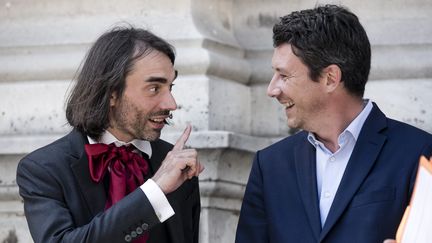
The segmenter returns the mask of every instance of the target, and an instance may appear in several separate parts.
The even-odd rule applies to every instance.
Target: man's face
[[[122,141],[128,142],[134,139],[140,139],[153,141],[160,137],[161,131],[170,112],[177,108],[176,103],[171,93],[172,84],[176,76],[173,66],[169,58],[164,54],[158,51],[152,51],[152,52],[136,61],[130,73],[126,78],[126,83],[124,92],[120,98],[117,93],[113,93],[110,102],[110,126],[108,130],[117,138]]]
[[[325,94],[321,81],[315,82],[310,79],[308,68],[292,51],[290,44],[283,44],[275,48],[272,60],[272,66],[274,73],[267,90],[268,95],[275,98],[284,106],[286,113],[289,127],[303,129],[312,132],[318,128],[320,119],[326,115],[322,112],[325,105]]]

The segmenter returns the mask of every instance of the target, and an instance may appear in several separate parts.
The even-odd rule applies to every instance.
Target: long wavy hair
[[[130,27],[117,27],[105,33],[97,39],[87,54],[81,69],[77,76],[75,84],[66,102],[66,117],[69,124],[73,127],[86,134],[94,139],[98,139],[104,131],[108,128],[109,123],[110,98],[114,91],[121,97],[125,88],[125,79],[132,69],[137,60],[155,50],[165,54],[174,66],[175,56],[174,47],[159,37],[146,30]]]

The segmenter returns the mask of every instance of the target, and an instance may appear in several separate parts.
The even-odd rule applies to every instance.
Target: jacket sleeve
[[[116,242],[128,242],[131,238],[130,232],[136,230],[139,226],[144,231],[159,223],[159,221],[150,203],[143,192],[139,188],[124,198],[109,209],[95,216],[88,224],[77,227],[69,208],[73,202],[66,202],[64,195],[68,193],[63,186],[56,178],[51,171],[40,164],[28,158],[24,158],[19,164],[17,170],[17,182],[20,194],[24,201],[24,210],[30,231],[33,238],[36,243],[75,242],[89,242],[93,243]],[[134,232],[141,232],[141,229]]]
[[[264,243],[269,242],[267,221],[266,218],[265,205],[263,191],[263,179],[259,159],[259,151],[255,157],[253,163],[242,204],[236,235],[235,243],[242,243],[257,242]]]

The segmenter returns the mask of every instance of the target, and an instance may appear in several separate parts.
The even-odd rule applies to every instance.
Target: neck
[[[106,130],[108,131],[118,140],[122,142],[128,143],[132,141],[133,139],[133,137],[127,135],[118,130],[111,127],[110,127]]]
[[[328,106],[330,107],[326,112],[326,117],[319,123],[321,123],[319,127],[316,131],[313,131],[317,139],[323,143],[330,151],[334,153],[339,149],[339,145],[338,140],[339,136],[349,125],[361,112],[363,108],[363,100],[356,98],[351,98],[347,99],[341,100],[336,100],[333,105]]]

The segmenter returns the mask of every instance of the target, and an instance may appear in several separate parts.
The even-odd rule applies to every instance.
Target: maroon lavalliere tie
[[[128,194],[144,183],[146,174],[147,176],[149,169],[148,163],[142,156],[132,151],[136,148],[133,146],[123,146],[117,147],[114,143],[109,144],[97,143],[95,144],[86,144],[85,149],[89,162],[89,167],[91,178],[94,182],[99,183],[104,177],[106,173],[109,173],[109,190],[105,208],[105,210],[109,208]],[[138,238],[133,241],[135,243],[145,243],[149,236],[146,232],[143,236]]]

